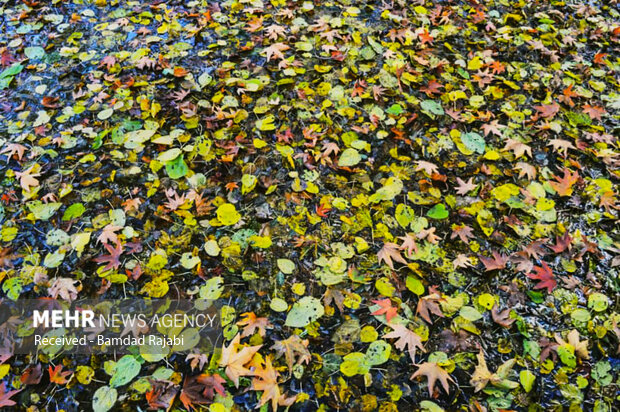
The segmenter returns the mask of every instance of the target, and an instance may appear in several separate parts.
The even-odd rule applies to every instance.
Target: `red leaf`
[[[566,250],[570,248],[570,246],[572,239],[567,231],[562,237],[557,236],[556,239],[556,244],[552,246],[547,246],[557,254],[561,253]]]
[[[370,314],[377,316],[385,314],[387,322],[390,322],[393,317],[397,316],[397,308],[392,307],[390,299],[386,298],[381,300],[373,300],[372,302],[380,306],[381,308]]]
[[[531,279],[539,280],[540,282],[534,286],[534,289],[539,289],[546,288],[550,294],[557,285],[557,281],[556,281],[552,271],[548,265],[544,261],[541,267],[534,266],[535,274],[527,274],[527,277]]]
[[[20,378],[21,383],[25,385],[34,385],[38,384],[41,380],[43,374],[42,367],[40,363],[34,365],[29,365],[24,371]]]
[[[74,372],[70,371],[62,372],[63,366],[60,364],[53,368],[50,366],[48,367],[48,371],[50,378],[50,382],[62,385],[66,384],[68,382],[67,377]]]

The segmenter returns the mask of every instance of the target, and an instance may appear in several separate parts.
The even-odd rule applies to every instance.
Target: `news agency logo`
[[[221,344],[222,334],[219,305],[212,301],[200,300],[143,299],[109,300],[98,301],[88,300],[69,302],[45,298],[32,300],[0,301],[0,353],[35,354],[41,352],[51,356],[61,352],[76,354],[117,353],[129,353],[137,351],[166,356],[176,352],[191,352],[209,353]]]
[[[144,314],[123,314],[99,315],[100,324],[106,327],[138,327],[143,328],[147,326],[154,327],[162,326],[166,328],[188,327],[214,327],[214,324],[217,319],[217,315],[206,313],[200,313],[193,315],[175,313],[177,314],[172,314],[154,315],[150,319]],[[33,327],[56,328],[67,327],[80,328],[95,328],[95,312],[91,310],[78,310],[33,310]]]

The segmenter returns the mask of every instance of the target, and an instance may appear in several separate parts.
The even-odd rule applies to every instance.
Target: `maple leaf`
[[[547,245],[547,247],[548,247],[557,254],[559,254],[568,249],[570,249],[572,239],[568,231],[566,231],[562,237],[558,236],[556,236],[556,244],[551,246]]]
[[[149,379],[151,384],[151,388],[145,395],[147,401],[151,409],[163,409],[167,411],[169,410],[178,392],[180,387],[172,382],[164,380],[157,380]]]
[[[117,61],[115,57],[113,56],[108,55],[103,58],[100,63],[99,66],[100,67],[105,65],[108,70],[110,70],[115,65]]]
[[[382,87],[377,85],[373,85],[372,87],[372,91],[373,97],[375,101],[378,101],[380,98],[384,93],[386,89],[385,89]]]
[[[385,315],[386,319],[388,323],[397,315],[397,308],[392,306],[391,302],[392,301],[388,298],[380,300],[373,300],[371,301],[381,307],[374,312],[370,313],[376,316]]]
[[[275,341],[274,345],[270,347],[277,352],[277,358],[284,356],[289,370],[289,376],[295,364],[309,363],[311,359],[311,355],[307,348],[308,344],[308,340],[303,340],[297,335],[292,335],[288,338],[283,340]]]
[[[484,135],[486,136],[491,133],[492,133],[497,136],[501,137],[503,136],[501,131],[499,127],[501,127],[499,126],[506,127],[504,126],[499,124],[499,120],[494,120],[494,121],[490,123],[486,123],[481,126],[482,130],[484,131]]]
[[[437,244],[438,242],[441,238],[440,237],[435,235],[436,228],[434,227],[429,227],[431,228],[421,230],[416,236],[418,239],[422,239],[426,238],[427,241],[433,244]]]
[[[464,242],[464,243],[468,243],[469,239],[470,238],[474,237],[473,233],[473,229],[469,226],[465,225],[454,225],[452,228],[452,232],[450,238],[450,239],[454,239],[458,236],[460,240]]]
[[[215,396],[214,391],[218,393],[221,396],[226,396],[226,392],[223,384],[225,384],[226,380],[217,374],[205,374],[198,375],[197,381],[204,386],[203,393],[207,398],[212,400]]]
[[[227,395],[222,384],[226,383],[225,379],[218,375],[201,374],[196,376],[187,377],[185,378],[179,399],[188,411],[197,410],[193,405],[203,405],[211,403],[214,397],[214,390],[222,396]]]
[[[537,172],[536,167],[527,163],[523,162],[519,162],[515,165],[515,169],[520,171],[519,174],[519,178],[526,176],[528,177],[528,180],[532,180],[536,178]]]
[[[590,118],[594,120],[594,119],[601,120],[602,115],[607,113],[603,107],[597,106],[591,106],[587,104],[583,106],[583,113],[587,114]]]
[[[555,175],[553,176],[557,182],[551,181],[549,183],[559,196],[570,196],[572,193],[572,186],[580,179],[578,172],[571,173],[566,167],[564,170],[564,175],[561,177]]]
[[[10,399],[12,396],[20,392],[23,389],[7,391],[6,384],[5,382],[2,382],[2,386],[0,388],[0,407],[7,407],[16,405],[16,402]]]
[[[432,43],[434,39],[434,37],[430,35],[427,29],[425,28],[422,32],[418,34],[418,38],[420,39],[422,45],[426,44],[427,43]]]
[[[548,146],[552,146],[554,152],[556,152],[560,153],[565,157],[567,156],[568,150],[569,149],[576,149],[576,147],[570,142],[566,140],[560,139],[551,139],[549,142]]]
[[[122,202],[123,210],[126,212],[137,211],[139,210],[139,206],[143,203],[141,199],[139,198],[131,198]]]
[[[291,48],[287,45],[283,43],[275,43],[264,49],[264,51],[266,54],[267,62],[269,62],[273,56],[281,60],[285,58],[282,52]]]
[[[399,247],[400,250],[406,250],[407,255],[411,256],[413,252],[418,253],[418,250],[416,242],[416,236],[412,236],[409,232],[404,236],[399,237],[399,239],[403,240],[403,242]]]
[[[432,97],[433,94],[438,94],[442,92],[438,89],[445,87],[434,79],[430,81],[429,81],[427,85],[420,88],[420,91],[426,93],[428,97]]]
[[[493,258],[489,258],[481,255],[478,257],[485,267],[485,271],[500,270],[505,268],[508,261],[508,256],[503,255],[496,251],[492,251]]]
[[[416,314],[419,314],[427,323],[431,324],[433,323],[430,317],[430,312],[440,317],[444,317],[443,313],[438,302],[444,300],[439,293],[434,287],[429,287],[429,294],[419,299],[416,310]]]
[[[263,393],[257,406],[259,408],[268,402],[271,401],[273,411],[277,411],[278,405],[289,406],[295,401],[296,396],[287,398],[282,394],[278,385],[277,380],[279,373],[274,369],[270,358],[268,356],[265,360],[265,366],[256,368],[254,377],[252,380],[252,389],[256,391],[262,391]]]
[[[107,265],[103,268],[103,272],[113,269],[117,269],[121,266],[120,257],[123,252],[123,247],[121,243],[117,240],[115,248],[109,244],[104,244],[104,246],[110,255],[103,255],[93,259],[96,263],[107,263]]]
[[[470,177],[468,181],[466,182],[459,178],[461,177],[456,178],[458,185],[456,188],[456,193],[462,196],[464,196],[477,187],[478,185],[473,183],[473,177]]]
[[[502,151],[511,151],[514,153],[515,159],[517,159],[527,153],[531,159],[532,155],[532,151],[530,146],[520,141],[509,138],[506,143]]]
[[[59,277],[54,280],[50,287],[48,291],[51,297],[55,299],[59,296],[66,301],[71,302],[76,299],[78,294],[78,290],[75,285],[76,281],[78,284],[79,282],[71,278]]]
[[[420,160],[416,162],[416,166],[415,171],[422,171],[426,172],[429,176],[435,173],[438,173],[438,166],[430,162]]]
[[[319,217],[324,218],[328,217],[328,213],[332,210],[330,207],[326,207],[321,203],[315,206],[316,213]]]
[[[123,228],[124,227],[108,224],[102,230],[101,234],[97,238],[98,242],[104,244],[108,244],[109,242],[113,242],[118,243],[118,236],[115,232]]]
[[[517,320],[510,317],[511,309],[506,309],[500,312],[497,305],[494,305],[491,311],[492,319],[494,322],[504,327],[508,328]]]
[[[24,191],[29,192],[31,187],[35,187],[39,186],[39,181],[35,178],[41,175],[39,172],[33,172],[34,165],[30,167],[30,168],[23,172],[14,172],[15,176],[20,180],[20,184]]]
[[[258,328],[259,336],[265,336],[266,332],[266,328],[271,328],[272,326],[267,317],[257,317],[254,312],[247,312],[240,315],[244,318],[236,323],[240,326],[245,326],[242,331],[241,338],[253,335]]]
[[[403,325],[397,324],[388,324],[394,330],[387,334],[383,335],[383,338],[394,339],[399,339],[394,344],[397,349],[403,351],[407,348],[410,358],[415,365],[415,356],[416,348],[425,353],[425,350],[420,336]]]
[[[336,154],[336,155],[340,152],[340,148],[337,143],[331,142],[327,142],[322,144],[322,153],[323,157],[328,157],[332,154]]]
[[[204,367],[204,366],[208,361],[208,355],[200,353],[191,353],[186,356],[185,362],[190,361],[190,366],[192,370],[192,371],[197,368],[201,371]]]
[[[250,376],[254,373],[244,366],[251,361],[254,355],[262,346],[262,345],[243,347],[239,351],[241,334],[237,334],[232,340],[228,347],[223,346],[219,366],[226,368],[225,372],[229,379],[231,379],[237,388],[239,387],[239,377],[244,376]]]
[[[560,108],[558,104],[554,102],[554,103],[547,105],[534,106],[534,107],[539,113],[543,118],[551,118],[555,116],[558,112]]]
[[[517,271],[528,272],[532,270],[533,264],[531,260],[526,251],[521,251],[515,253],[510,256],[510,261],[516,264],[515,270]]]
[[[41,380],[43,375],[42,366],[39,362],[35,365],[29,365],[23,372],[20,378],[20,382],[25,385],[35,385],[39,384]]]
[[[460,268],[471,267],[472,265],[469,257],[465,254],[460,254],[452,261],[454,269]]]
[[[0,152],[0,154],[6,154],[7,156],[7,161],[13,157],[16,153],[19,161],[21,161],[25,151],[27,147],[17,143],[8,143]]]
[[[263,17],[254,17],[253,19],[248,22],[246,29],[250,32],[255,32],[261,29],[263,25]]]
[[[68,382],[67,377],[73,373],[72,371],[67,371],[63,372],[63,366],[60,364],[53,368],[50,366],[48,367],[48,371],[51,383],[55,383],[60,385],[64,385]]]
[[[507,377],[516,362],[516,359],[510,359],[499,367],[495,373],[490,372],[487,365],[481,348],[479,354],[477,355],[478,363],[470,380],[470,384],[474,386],[474,392],[478,392],[484,388],[489,382],[495,386],[508,389],[513,389],[517,387],[518,383],[508,380]]]
[[[273,24],[269,26],[268,26],[265,31],[267,35],[268,38],[272,40],[277,40],[279,36],[285,36],[286,28],[282,26]]]
[[[425,362],[418,366],[418,370],[409,378],[412,380],[420,376],[425,376],[428,382],[427,384],[430,397],[433,396],[434,387],[438,379],[447,394],[450,392],[449,386],[449,382],[454,382],[454,381],[447,372],[436,363],[434,362]]]
[[[535,274],[530,273],[526,275],[528,278],[541,281],[535,285],[533,289],[538,289],[547,288],[548,293],[551,293],[556,286],[557,286],[557,282],[550,267],[544,262],[542,262],[542,267],[535,266],[534,268]]]
[[[546,239],[541,239],[534,241],[523,247],[523,251],[527,253],[528,257],[532,258],[537,259],[548,254],[544,248],[548,239],[544,238]]]
[[[377,254],[378,260],[379,263],[384,262],[393,270],[394,268],[392,259],[398,262],[403,264],[407,264],[406,260],[402,257],[398,249],[399,247],[397,244],[388,242],[387,241]]]

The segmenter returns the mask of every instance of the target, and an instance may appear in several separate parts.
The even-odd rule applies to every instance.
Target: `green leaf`
[[[29,202],[27,205],[28,208],[33,214],[36,219],[45,221],[49,219],[62,205],[62,203],[56,202],[45,203],[38,201]]]
[[[460,309],[459,314],[460,316],[472,322],[474,322],[481,319],[482,318],[482,314],[472,306],[464,306]]]
[[[46,55],[45,51],[42,47],[38,46],[34,46],[32,47],[27,47],[24,49],[24,53],[29,59],[36,60],[40,59]]]
[[[306,295],[293,305],[287,316],[285,323],[286,326],[300,328],[304,327],[324,315],[324,308],[320,300]]]
[[[589,295],[588,300],[588,307],[592,309],[597,312],[602,312],[606,310],[609,306],[609,302],[607,296],[601,293],[596,292]]]
[[[108,108],[101,111],[97,114],[97,118],[100,120],[105,120],[109,118],[113,115],[114,111],[114,109],[110,108]]]
[[[425,100],[421,102],[421,109],[426,112],[428,112],[435,115],[444,115],[445,113],[440,103],[437,102],[433,100]]]
[[[188,173],[189,169],[185,162],[182,154],[173,160],[166,163],[166,171],[169,177],[173,179],[178,179],[184,177]]]
[[[223,279],[220,275],[209,279],[200,289],[199,295],[202,299],[213,300],[218,299],[221,295],[224,289],[223,284]]]
[[[295,269],[295,263],[288,259],[277,259],[277,265],[281,272],[285,274],[292,274]]]
[[[404,109],[398,104],[394,104],[385,111],[389,114],[397,116],[402,114],[403,112],[404,114]]]
[[[64,213],[62,219],[63,221],[67,221],[81,216],[86,210],[83,204],[81,203],[75,203],[67,208]]]
[[[92,407],[94,412],[106,412],[110,410],[116,402],[118,395],[117,390],[108,386],[104,386],[97,389],[94,394],[93,397]]]
[[[7,77],[12,77],[18,74],[23,70],[24,66],[20,64],[16,63],[11,66],[0,73],[0,79],[9,78]]]
[[[440,220],[448,218],[449,214],[449,213],[444,204],[440,203],[441,204],[437,204],[432,208],[428,211],[426,215],[431,218]]]
[[[470,132],[462,134],[461,139],[466,148],[470,150],[481,154],[485,154],[486,145],[485,141],[483,137],[477,133],[473,132]]]
[[[371,343],[366,353],[366,360],[370,365],[374,366],[382,364],[386,362],[389,358],[391,351],[391,345],[383,340],[377,340]]]
[[[117,362],[114,369],[114,373],[110,380],[110,387],[117,387],[122,386],[130,382],[139,374],[141,367],[140,363],[131,355],[125,355]]]
[[[18,299],[20,295],[23,288],[23,280],[19,277],[13,277],[4,281],[2,288],[3,291],[6,295],[10,299],[14,301]]]
[[[519,375],[521,384],[526,392],[528,392],[528,393],[532,390],[536,377],[533,373],[528,370],[522,370]]]
[[[348,167],[356,165],[361,161],[361,157],[357,149],[352,148],[348,148],[343,151],[338,161],[338,165],[342,167]]]

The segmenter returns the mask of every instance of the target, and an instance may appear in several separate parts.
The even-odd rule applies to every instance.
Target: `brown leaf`
[[[289,376],[293,367],[296,364],[308,363],[311,359],[311,355],[307,348],[308,344],[308,340],[303,340],[297,335],[292,335],[288,338],[283,340],[275,341],[275,343],[270,349],[277,351],[277,358],[284,356],[289,369]]]
[[[426,296],[419,299],[416,312],[418,314],[428,323],[431,324],[433,323],[430,317],[430,312],[440,317],[444,317],[443,313],[438,303],[444,299],[440,295],[432,286],[429,290],[430,294]]]
[[[492,318],[494,322],[508,329],[517,319],[510,318],[511,309],[506,309],[500,312],[497,305],[494,305],[491,311]]]
[[[450,393],[449,385],[449,381],[454,382],[454,381],[447,372],[435,363],[433,362],[425,362],[420,365],[418,369],[410,378],[412,380],[420,376],[425,376],[428,381],[428,387],[429,395],[433,396],[434,387],[436,382],[439,380],[446,393]]]
[[[179,390],[179,385],[173,383],[173,382],[162,380],[150,380],[151,384],[151,389],[145,395],[150,408],[153,409],[160,409],[169,410]]]
[[[392,259],[398,262],[403,264],[407,264],[406,260],[402,257],[399,251],[399,246],[394,243],[387,242],[379,251],[377,255],[379,263],[384,262],[392,269],[394,269],[393,263]]]
[[[493,258],[483,257],[485,256],[479,256],[479,258],[485,267],[485,271],[500,270],[505,268],[509,258],[506,256],[501,254],[496,251],[492,251]]]
[[[422,344],[421,337],[403,325],[397,324],[388,324],[394,330],[387,334],[383,335],[383,338],[394,339],[399,339],[393,344],[397,349],[404,351],[406,347],[413,363],[415,364],[415,356],[416,348],[420,349],[422,352],[426,352]]]

